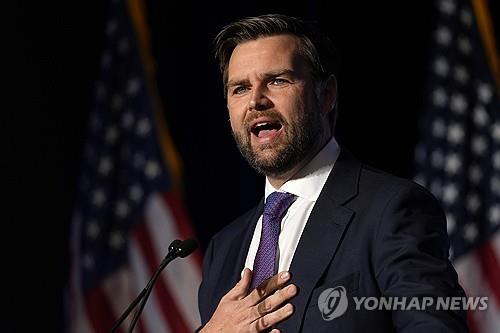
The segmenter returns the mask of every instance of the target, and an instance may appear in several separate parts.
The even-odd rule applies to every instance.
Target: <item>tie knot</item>
[[[267,198],[264,209],[264,215],[270,216],[281,219],[284,214],[292,203],[295,200],[296,196],[290,193],[284,192],[272,192]]]

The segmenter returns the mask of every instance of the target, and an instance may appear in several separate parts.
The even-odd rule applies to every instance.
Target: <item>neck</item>
[[[279,189],[285,183],[292,178],[312,160],[327,143],[331,138],[327,137],[320,140],[319,139],[317,143],[310,151],[299,163],[289,170],[283,173],[279,174],[270,174],[266,175],[269,182],[275,189]]]

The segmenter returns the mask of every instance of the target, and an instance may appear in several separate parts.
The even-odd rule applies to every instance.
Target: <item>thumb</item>
[[[238,282],[231,290],[229,293],[234,298],[239,300],[243,298],[247,295],[248,289],[250,285],[252,277],[252,271],[248,268],[244,268],[241,279]]]

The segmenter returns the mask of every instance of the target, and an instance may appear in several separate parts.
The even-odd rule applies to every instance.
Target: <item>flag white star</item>
[[[464,226],[464,233],[463,235],[466,240],[470,243],[474,242],[477,236],[478,236],[478,232],[477,227],[475,223],[469,223]]]
[[[469,174],[469,178],[472,183],[478,185],[481,180],[483,176],[483,174],[481,169],[478,165],[474,165],[470,167]]]
[[[460,65],[454,68],[454,72],[453,75],[455,79],[459,82],[463,84],[466,84],[469,78],[469,75],[467,71],[464,66]]]
[[[139,185],[135,184],[136,185],[132,185],[129,190],[129,196],[134,202],[138,202],[142,198],[144,193],[143,192],[142,188]]]
[[[445,134],[447,130],[443,120],[438,118],[433,121],[432,128],[432,132],[435,137],[440,138],[444,137]]]
[[[111,144],[115,143],[118,137],[119,133],[117,128],[115,127],[117,126],[111,126],[106,129],[105,137],[105,141],[109,144]]]
[[[144,136],[148,134],[151,129],[151,125],[148,119],[146,118],[144,118],[140,120],[137,125],[137,134],[144,137]]]
[[[500,143],[500,122],[496,121],[492,126],[491,128],[492,136],[493,140],[497,143]]]
[[[466,109],[468,105],[466,100],[462,94],[455,94],[451,96],[450,103],[450,109],[460,114],[463,114]]]
[[[434,104],[439,107],[444,107],[446,104],[448,100],[448,97],[446,91],[442,88],[438,88],[433,91],[432,98]]]
[[[497,151],[493,154],[492,159],[493,163],[493,167],[498,170],[500,170],[500,151]]]
[[[498,204],[491,207],[490,208],[488,212],[488,218],[491,223],[491,224],[496,225],[500,224],[500,204],[499,206]]]
[[[115,250],[117,250],[121,248],[124,245],[125,241],[123,236],[122,233],[116,230],[110,233],[110,237],[109,242],[110,246]]]
[[[122,114],[121,124],[124,129],[130,129],[133,124],[134,120],[133,112],[129,109],[128,109]]]
[[[462,9],[460,13],[460,19],[463,24],[467,27],[470,27],[472,24],[472,15],[469,9]]]
[[[439,3],[439,10],[445,14],[449,15],[453,15],[455,12],[456,8],[456,4],[454,0],[441,0]]]
[[[103,190],[101,189],[97,189],[93,191],[92,198],[92,202],[94,206],[100,207],[105,203],[107,199],[105,194]]]
[[[109,174],[113,168],[113,164],[112,161],[109,156],[104,156],[99,160],[98,171],[101,175],[105,176],[109,175]]]
[[[444,57],[440,57],[436,59],[434,63],[434,70],[439,76],[444,77],[448,74],[449,70],[449,66],[448,63]]]
[[[472,47],[470,41],[467,37],[461,36],[458,40],[458,46],[461,52],[467,55],[471,53]]]
[[[462,142],[465,134],[463,129],[461,125],[458,123],[452,123],[448,128],[447,138],[449,142],[453,143],[454,144],[458,144]]]
[[[477,105],[474,109],[473,119],[476,126],[481,127],[485,126],[489,121],[489,117],[486,111],[482,105]]]
[[[452,205],[455,201],[457,198],[458,194],[459,194],[455,184],[451,183],[448,183],[443,189],[443,201],[449,205]]]
[[[445,171],[450,174],[456,174],[460,169],[462,165],[462,162],[458,155],[454,153],[451,154],[446,157],[445,167]]]
[[[148,161],[146,164],[145,170],[144,171],[147,177],[151,179],[155,178],[156,177],[160,174],[160,168],[159,164],[155,161]]]
[[[492,192],[498,196],[500,196],[500,178],[499,178],[496,176],[495,176],[491,178],[490,183],[490,188]]]
[[[442,45],[444,45],[446,46],[450,44],[452,36],[449,28],[445,26],[440,26],[436,31],[435,33],[437,42]]]
[[[94,267],[95,263],[93,256],[92,256],[89,254],[85,254],[83,257],[82,263],[84,268],[85,268],[88,270],[92,269]]]
[[[467,197],[466,205],[469,212],[474,214],[475,213],[476,213],[479,208],[481,204],[479,197],[477,194],[469,194]]]
[[[90,221],[88,224],[87,231],[87,235],[90,239],[94,240],[98,237],[100,233],[100,229],[99,224],[95,221]]]
[[[126,218],[130,211],[129,206],[125,200],[118,200],[115,207],[115,215],[120,218]]]
[[[126,90],[128,95],[133,96],[135,96],[139,90],[140,88],[140,80],[137,78],[132,78],[127,81],[127,86]]]
[[[478,87],[478,91],[477,91],[479,99],[482,103],[487,104],[490,102],[493,94],[491,86],[485,83],[481,83]]]
[[[475,154],[479,155],[483,155],[486,152],[487,148],[487,144],[486,140],[483,136],[477,135],[472,139],[472,150]]]

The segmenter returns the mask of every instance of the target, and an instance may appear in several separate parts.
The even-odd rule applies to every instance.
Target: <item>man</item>
[[[201,332],[313,332],[423,332],[461,332],[467,330],[461,311],[403,310],[357,310],[352,297],[415,297],[464,296],[448,258],[448,243],[444,216],[435,199],[425,190],[412,182],[394,177],[363,165],[338,145],[333,135],[336,113],[337,88],[333,48],[330,41],[311,26],[297,19],[280,15],[264,15],[239,21],[225,27],[216,38],[215,52],[221,66],[233,136],[241,152],[253,168],[266,176],[265,200],[214,236],[207,248],[203,270],[203,280],[199,292],[199,305],[203,325]]]

